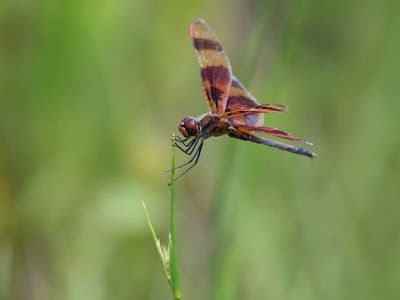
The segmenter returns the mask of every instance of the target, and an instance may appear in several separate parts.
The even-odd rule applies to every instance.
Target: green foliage
[[[181,295],[179,279],[177,252],[176,229],[175,196],[175,140],[173,134],[171,142],[172,153],[171,162],[171,169],[169,170],[171,174],[171,183],[169,184],[171,187],[171,212],[170,216],[171,224],[171,231],[169,235],[169,241],[168,246],[162,245],[160,240],[157,237],[153,227],[150,220],[144,201],[142,201],[143,206],[148,224],[163,266],[164,272],[169,283],[175,300],[181,300]]]

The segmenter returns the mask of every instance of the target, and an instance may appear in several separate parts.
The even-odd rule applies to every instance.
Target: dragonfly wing
[[[263,104],[265,105],[261,105],[251,108],[252,109],[240,110],[226,112],[222,115],[220,117],[225,119],[234,117],[235,116],[250,114],[269,113],[278,112],[282,112],[287,111],[288,107],[284,105],[268,104]]]
[[[227,101],[227,105],[225,110],[225,114],[230,113],[237,111],[246,111],[254,108],[260,105],[256,100],[244,87],[237,78],[233,76],[229,96]],[[243,125],[262,126],[264,122],[264,115],[260,113],[252,113],[248,114],[238,114],[229,118],[229,121],[234,124]]]
[[[247,125],[241,125],[239,126],[241,130],[249,132],[254,131],[266,134],[280,138],[290,140],[307,144],[312,145],[312,143],[303,140],[299,138],[295,137],[288,133],[284,131],[280,130],[276,128],[264,127],[253,126]]]
[[[203,90],[209,110],[215,114],[219,115],[225,112],[226,105],[230,89],[232,76],[231,67],[229,60],[220,42],[217,37],[205,22],[201,19],[195,19],[190,26],[190,33],[199,63]]]

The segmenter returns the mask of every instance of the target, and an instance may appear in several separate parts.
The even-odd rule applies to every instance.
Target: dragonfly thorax
[[[205,139],[212,137],[216,137],[227,134],[229,132],[229,128],[230,124],[226,120],[222,119],[218,116],[213,113],[207,113],[202,117],[199,122],[200,134],[204,140]]]

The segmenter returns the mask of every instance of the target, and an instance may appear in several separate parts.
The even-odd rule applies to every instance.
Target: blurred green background
[[[287,104],[291,109],[286,113],[266,116],[266,126],[278,127],[315,144],[309,148],[319,155],[313,163],[306,158],[260,145],[241,142],[225,137],[207,140],[198,166],[177,182],[177,219],[179,264],[183,299],[400,299],[400,206],[399,202],[400,154],[400,34],[399,1],[313,1],[309,0],[291,1],[38,1],[4,0],[0,3],[0,299],[173,299],[144,217],[141,199],[145,200],[157,233],[165,242],[169,229],[169,175],[162,171],[170,167],[170,139],[183,115],[199,116],[207,111],[200,85],[199,69],[188,32],[189,22],[198,17],[204,18],[221,40],[230,58],[234,73],[261,103]],[[185,162],[187,156],[177,152],[178,162]]]

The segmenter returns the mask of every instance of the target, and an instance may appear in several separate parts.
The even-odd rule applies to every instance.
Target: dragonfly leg
[[[181,148],[178,144],[174,145],[181,150],[183,152],[188,155],[191,155],[196,148],[198,143],[201,140],[199,139],[194,139],[190,146],[187,148],[185,149]],[[175,166],[175,170],[184,166],[188,164],[193,161],[193,156],[190,161],[180,166],[176,167]],[[167,170],[163,171],[165,172],[170,172],[173,170],[171,169]],[[201,145],[203,142],[202,140]]]
[[[187,146],[186,144],[186,149],[184,149],[177,144],[174,145],[181,150],[183,152],[188,155],[191,155],[196,147],[197,144],[199,140],[197,137],[197,139],[193,139]]]
[[[196,156],[199,156],[200,154],[203,143],[203,140],[201,140],[200,145],[196,148],[196,146],[192,149],[196,149],[195,153],[194,154],[188,162],[179,166],[174,168],[174,170],[176,170],[183,167],[188,165],[193,162],[196,158]],[[169,172],[173,170],[171,169],[170,170],[166,170],[163,172]],[[197,140],[196,144],[197,144],[199,140]],[[197,161],[196,162],[197,164]]]
[[[187,147],[191,145],[193,143],[194,139],[192,139],[187,143],[189,144],[184,143],[190,139],[183,139],[183,140],[178,137],[174,137],[174,145],[175,147],[177,143],[178,145],[178,143],[184,145],[181,147]]]
[[[181,137],[175,136],[174,137],[175,142],[178,142],[186,146],[186,147],[190,145],[193,140],[194,139],[190,140],[192,138],[193,137],[191,137],[183,139],[179,138]],[[186,143],[189,139],[190,141],[189,142],[187,145]]]
[[[202,141],[196,151],[192,158],[186,163],[185,164],[178,167],[179,168],[185,166],[189,164],[194,160],[195,160],[194,163],[181,174],[177,177],[174,179],[176,180],[183,176],[184,175],[189,171],[196,165],[197,165],[201,152],[203,144],[203,141]]]
[[[182,143],[186,142],[189,138],[182,139],[182,138],[178,136],[174,136],[174,139],[177,140]]]

